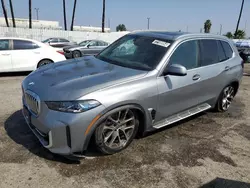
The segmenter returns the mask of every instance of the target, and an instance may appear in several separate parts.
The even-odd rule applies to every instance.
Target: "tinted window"
[[[98,55],[96,57],[104,61],[121,66],[135,69],[144,70],[153,70],[158,64],[166,53],[168,49],[172,42],[171,40],[158,39],[154,37],[151,37],[135,35],[129,34],[131,35],[126,35],[110,45]]]
[[[230,58],[233,56],[233,51],[229,44],[227,42],[223,41],[221,41],[223,47],[227,58],[229,59]]]
[[[52,40],[51,38],[49,42],[58,42],[58,39],[56,38],[52,38]]]
[[[227,60],[227,58],[225,54],[224,50],[220,41],[217,41],[218,50],[219,62],[221,62]]]
[[[96,41],[91,41],[89,44],[89,46],[98,46],[98,42]]]
[[[0,40],[0,51],[7,50],[9,50],[9,40]]]
[[[59,39],[59,42],[70,42],[68,40],[64,39]]]
[[[201,57],[200,58],[201,62],[201,66],[205,66],[217,63],[219,62],[219,58],[217,42],[216,40],[211,40],[207,39],[209,40],[200,40]]]
[[[104,43],[100,41],[98,41],[98,46],[104,46]]]
[[[177,48],[172,55],[169,62],[169,65],[175,64],[179,64],[182,65],[188,69],[190,69],[198,67],[199,49],[198,45],[198,41],[194,41],[194,40],[192,41],[185,42],[178,46]]]
[[[13,43],[14,46],[13,47],[14,50],[22,50],[35,49],[40,47],[36,44],[30,41],[20,40],[14,40]]]

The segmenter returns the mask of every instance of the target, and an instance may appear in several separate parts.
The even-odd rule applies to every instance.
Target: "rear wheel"
[[[235,88],[231,85],[230,85],[226,87],[225,87],[221,93],[217,103],[216,106],[215,110],[220,112],[224,112],[228,110],[233,100],[236,93],[236,92]]]
[[[78,58],[82,56],[80,51],[73,51],[73,58]]]
[[[124,149],[131,143],[135,136],[138,130],[139,122],[137,115],[137,114],[130,109],[126,108],[128,109],[125,109],[119,110],[109,115],[108,116],[97,128],[95,132],[95,142],[98,148],[102,153],[107,154],[113,154],[118,152]]]
[[[39,62],[37,68],[39,68],[45,65],[47,65],[53,63],[53,61],[49,60],[43,60]]]

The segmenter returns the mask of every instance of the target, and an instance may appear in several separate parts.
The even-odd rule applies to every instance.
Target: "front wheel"
[[[137,115],[137,114],[130,109],[123,109],[121,110],[115,111],[115,112],[109,115],[108,116],[97,128],[95,132],[95,141],[96,145],[101,152],[105,154],[113,154],[118,152],[124,149],[131,143],[135,136],[138,130],[139,122]]]
[[[221,93],[219,98],[217,102],[215,110],[220,112],[224,112],[228,110],[233,100],[236,93],[235,89],[232,85],[228,85],[230,86],[225,87]]]

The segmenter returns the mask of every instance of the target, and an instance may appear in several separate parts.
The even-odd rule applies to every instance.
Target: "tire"
[[[235,88],[233,85],[229,85],[225,87],[222,91],[219,97],[215,107],[215,111],[220,112],[224,112],[228,110],[233,100],[236,93],[236,89]]]
[[[73,51],[73,55],[72,53],[73,58],[77,58],[82,57],[82,55],[80,51]]]
[[[53,61],[49,60],[41,60],[38,64],[37,68],[39,68],[45,65],[47,65],[53,63]]]
[[[128,108],[124,109],[118,110],[107,116],[104,121],[101,122],[97,127],[94,134],[95,142],[96,145],[98,150],[102,152],[104,154],[112,154],[117,153],[125,149],[132,142],[136,135],[138,130],[139,124],[139,120],[137,114],[132,110]]]

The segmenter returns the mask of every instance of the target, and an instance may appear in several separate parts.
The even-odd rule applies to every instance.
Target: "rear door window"
[[[59,42],[70,42],[68,40],[64,39],[59,39]]]
[[[200,60],[201,66],[206,66],[218,63],[219,61],[219,52],[217,42],[216,40],[208,39],[203,39],[205,40],[200,40],[200,47],[201,53]]]
[[[13,40],[13,49],[16,50],[29,50],[39,48],[39,46],[31,41],[19,40]]]
[[[228,59],[232,58],[233,54],[233,51],[231,47],[227,42],[223,41],[221,41],[221,43],[225,52],[227,59]]]
[[[199,57],[199,50],[198,41],[194,40],[190,41],[188,41],[181,44],[177,48],[174,52],[170,58],[168,65],[177,64],[179,64],[183,66],[187,69],[189,70],[190,69],[196,68],[198,67]]]
[[[225,52],[220,41],[217,41],[218,49],[219,62],[222,62],[228,59],[226,56]]]
[[[5,40],[0,40],[0,51],[9,50],[9,40],[7,40],[3,39]]]
[[[50,42],[54,42],[57,43],[58,41],[58,39],[57,38],[54,38],[50,39]]]

